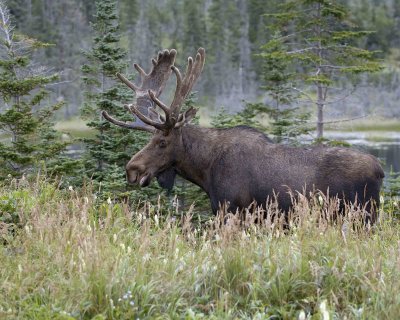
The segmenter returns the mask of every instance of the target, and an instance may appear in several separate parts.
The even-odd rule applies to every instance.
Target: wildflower
[[[323,205],[324,201],[322,196],[320,195],[318,195],[318,201],[321,206]]]
[[[154,217],[155,225],[158,226],[159,226],[159,219],[157,214],[155,214]]]
[[[298,320],[305,320],[306,319],[306,315],[304,311],[305,310],[301,310],[298,317]]]
[[[62,310],[61,312],[60,310],[60,314],[65,315],[69,317],[71,317],[71,313],[70,313],[66,311]]]
[[[383,205],[385,200],[384,198],[381,194],[380,199],[380,201]]]
[[[124,300],[127,300],[128,298],[128,294],[124,294],[123,297]]]
[[[110,206],[112,203],[112,201],[110,197],[107,199],[107,202]]]
[[[129,304],[133,307],[135,304],[133,300],[132,301],[131,300]]]
[[[127,253],[130,254],[131,254],[132,250],[130,246],[128,246],[127,249]]]
[[[151,256],[149,253],[147,253],[143,256],[142,260],[143,258],[143,262],[146,262],[150,260]]]
[[[74,191],[72,186],[69,186],[68,189],[70,191]]]
[[[323,320],[329,320],[330,318],[329,311],[328,313],[327,306],[327,301],[325,300],[323,300],[320,305],[319,307],[322,317]]]
[[[124,243],[120,243],[120,246],[123,251],[125,251],[125,244]]]

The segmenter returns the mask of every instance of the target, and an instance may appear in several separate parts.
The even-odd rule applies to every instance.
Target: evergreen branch
[[[312,31],[312,28],[308,29],[305,29],[300,31],[294,32],[290,34],[283,36],[275,38],[272,40],[277,40],[281,41],[298,35],[304,33],[306,33]]]
[[[343,66],[335,65],[323,64],[319,66],[322,68],[335,69],[339,70],[355,68],[359,67],[357,66]]]
[[[332,49],[345,48],[349,48],[349,46],[345,44],[346,45],[339,45],[321,46],[313,46],[301,49],[294,50],[290,51],[288,51],[285,53],[290,55],[293,54],[297,54],[299,53],[306,52],[314,50],[323,50],[321,51]]]
[[[63,81],[50,83],[44,86],[46,87],[55,86],[67,83],[71,83],[75,81],[72,80],[67,80]]]

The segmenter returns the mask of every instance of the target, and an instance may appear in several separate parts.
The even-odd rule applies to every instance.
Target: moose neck
[[[214,142],[217,139],[214,139],[215,133],[215,129],[203,128],[193,125],[188,125],[181,128],[182,152],[178,159],[177,159],[175,167],[178,173],[184,178],[192,182],[201,187],[204,191],[208,192],[210,179],[210,169],[212,156],[216,151],[216,147]]]

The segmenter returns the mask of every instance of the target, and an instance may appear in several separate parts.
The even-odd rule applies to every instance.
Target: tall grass
[[[11,223],[1,223],[0,266],[0,318],[11,319],[276,319],[396,319],[400,312],[400,227],[389,213],[382,213],[378,224],[372,228],[362,227],[359,208],[350,209],[346,216],[335,220],[331,219],[336,203],[319,199],[315,202],[299,201],[292,215],[289,229],[284,229],[284,219],[268,219],[261,222],[256,213],[240,220],[232,215],[211,219],[203,225],[193,224],[190,210],[183,217],[172,212],[167,216],[160,216],[161,208],[155,204],[138,205],[133,208],[110,200],[99,204],[89,191],[60,190],[56,184],[39,179],[35,182],[15,181],[0,189],[0,198],[3,218],[6,210],[18,225],[10,229]]]

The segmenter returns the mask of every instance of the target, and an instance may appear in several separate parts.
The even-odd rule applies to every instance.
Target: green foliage
[[[53,127],[53,114],[62,107],[64,103],[57,103],[53,105],[46,105],[46,100],[50,94],[45,86],[52,83],[58,78],[58,74],[50,74],[47,70],[38,68],[33,65],[31,59],[37,50],[46,48],[48,44],[14,33],[10,15],[7,8],[0,2],[2,13],[0,25],[0,74],[1,78],[0,85],[1,110],[0,117],[0,180],[4,180],[8,176],[20,177],[37,169],[42,161],[52,174],[61,174],[65,173],[61,168],[64,158],[63,153],[68,143],[61,140],[60,135]]]
[[[314,129],[309,120],[311,115],[309,112],[305,112],[298,108],[288,108],[280,110],[273,108],[266,108],[266,111],[272,119],[271,124],[270,132],[275,138],[277,142],[284,142],[292,144],[300,144],[299,136],[303,136],[308,134]]]
[[[284,142],[294,144],[300,143],[297,136],[308,134],[312,129],[309,124],[310,113],[302,112],[297,108],[290,109],[290,108],[281,110],[268,106],[262,103],[247,103],[243,110],[235,114],[230,114],[223,109],[211,119],[211,125],[217,128],[227,128],[241,125],[250,126],[268,134],[278,142]]]
[[[316,106],[318,115],[317,132],[317,138],[322,138],[324,121],[323,116],[325,107],[328,101],[328,97],[332,96],[330,90],[334,84],[340,84],[339,80],[346,77],[345,75],[379,71],[382,67],[375,59],[375,53],[359,47],[357,41],[371,32],[357,29],[350,21],[348,9],[336,1],[301,0],[299,1],[287,1],[280,5],[277,13],[265,14],[271,20],[270,29],[274,32],[270,41],[262,47],[261,57],[269,61],[267,66],[272,72],[270,76],[267,72],[267,83],[272,81],[279,89],[272,89],[274,99],[278,102],[290,103],[293,101],[289,95],[288,90],[294,90],[297,94],[297,98],[306,99],[307,103]]]
[[[211,121],[211,126],[218,128],[227,128],[241,125],[250,126],[258,129],[265,132],[268,128],[263,125],[263,121],[268,112],[268,108],[261,104],[246,104],[245,108],[241,111],[235,114],[229,114],[226,110],[222,108],[219,113],[214,116]]]
[[[84,53],[88,63],[82,66],[83,81],[85,85],[85,93],[86,97],[84,105],[81,111],[82,116],[87,122],[87,126],[95,130],[96,134],[94,138],[87,138],[83,139],[86,149],[83,157],[84,167],[81,175],[86,181],[93,180],[95,184],[95,189],[100,197],[112,198],[125,195],[129,191],[126,181],[124,168],[130,157],[144,146],[148,138],[146,133],[125,129],[112,125],[101,117],[101,111],[104,110],[125,121],[132,120],[132,116],[126,112],[123,105],[133,99],[132,93],[116,77],[116,72],[122,72],[127,66],[125,61],[126,57],[126,51],[120,47],[119,21],[116,11],[116,1],[96,1],[96,11],[92,25],[95,35],[93,39],[93,46],[90,51]],[[133,200],[137,200],[137,192],[132,192]]]
[[[282,36],[280,32],[276,32],[272,40],[262,46],[262,52],[258,55],[262,62],[262,72],[263,88],[272,100],[272,106],[263,105],[262,107],[271,119],[270,132],[275,138],[277,142],[286,142],[298,144],[298,136],[307,134],[312,130],[312,126],[308,123],[310,118],[310,112],[306,112],[298,107],[291,107],[299,98],[299,92],[293,89],[293,81],[296,77],[296,73],[291,70],[290,66],[292,62],[292,57],[280,54],[289,48],[283,42],[279,40]]]
[[[400,217],[400,173],[395,171],[391,170],[388,177],[386,179],[386,184],[384,187],[384,192],[385,198],[383,199],[384,203],[384,207],[386,211],[396,213],[396,217]]]

